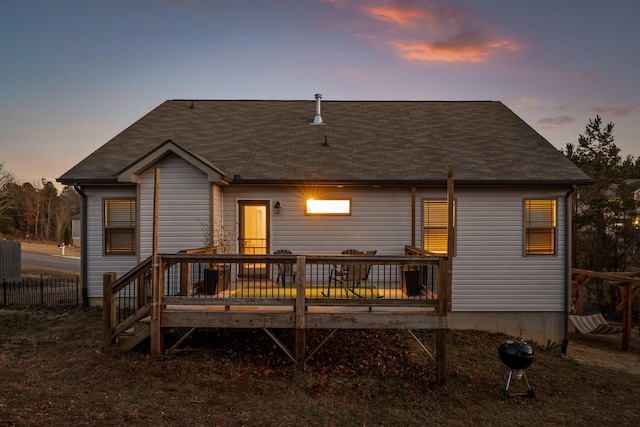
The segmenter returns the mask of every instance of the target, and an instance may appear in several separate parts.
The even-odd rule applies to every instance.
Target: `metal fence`
[[[40,278],[28,279],[23,279],[19,281],[11,281],[3,280],[0,292],[0,306],[11,306],[22,307],[31,306],[54,307],[63,306],[67,307],[72,306],[80,306],[82,301],[81,294],[81,288],[79,278],[69,279],[61,279],[45,278],[41,276]]]

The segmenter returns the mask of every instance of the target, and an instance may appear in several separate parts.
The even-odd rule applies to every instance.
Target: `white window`
[[[525,244],[524,242],[525,255],[556,255],[557,233],[556,208],[556,200],[552,199],[528,199],[524,201],[524,214]]]
[[[104,248],[105,254],[136,254],[136,203],[134,199],[104,199]]]

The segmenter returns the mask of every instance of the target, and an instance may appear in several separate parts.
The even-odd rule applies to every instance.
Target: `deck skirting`
[[[449,325],[447,313],[436,313],[432,307],[415,307],[309,306],[304,315],[305,329],[447,329]],[[235,328],[296,328],[296,314],[292,306],[226,306],[216,305],[211,306],[197,305],[169,305],[161,310],[161,324],[163,328],[180,327]]]

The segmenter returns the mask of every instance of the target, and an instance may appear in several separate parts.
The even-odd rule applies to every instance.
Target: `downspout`
[[[82,197],[81,218],[82,225],[81,238],[81,269],[82,291],[82,300],[85,307],[89,307],[88,290],[87,265],[87,236],[88,232],[87,215],[87,197],[78,183],[74,183],[73,186],[74,190]]]
[[[573,210],[572,196],[576,189],[574,184],[565,195],[565,298],[564,333],[564,337],[560,352],[565,356],[567,355],[567,351],[569,334],[569,317],[571,289],[571,275],[572,253],[572,216],[572,208]]]
[[[412,185],[411,190],[411,231],[412,229],[411,245],[416,248],[416,208],[415,204],[416,198],[416,187]]]

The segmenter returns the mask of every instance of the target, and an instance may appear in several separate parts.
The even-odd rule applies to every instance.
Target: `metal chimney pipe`
[[[321,115],[321,103],[322,95],[318,93],[316,95],[315,93],[316,105],[316,110],[314,120],[312,124],[315,125],[324,125]]]

